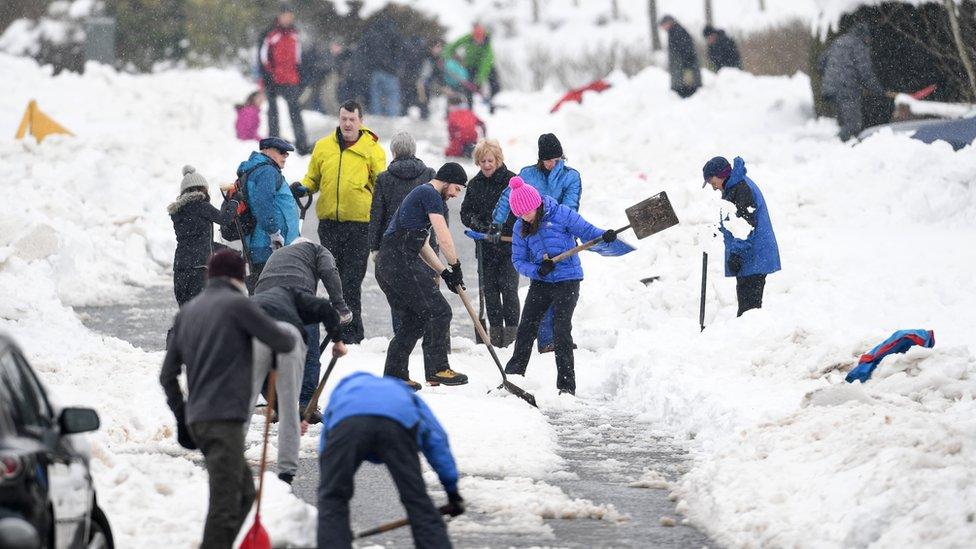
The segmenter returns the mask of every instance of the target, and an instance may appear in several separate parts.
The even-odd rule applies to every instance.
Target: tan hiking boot
[[[427,378],[427,383],[432,386],[445,385],[451,386],[462,385],[468,383],[468,377],[464,374],[455,372],[449,368],[433,374],[434,375]]]
[[[422,389],[422,385],[419,383],[409,379],[404,381],[408,386],[410,388],[416,392],[416,391],[420,391]]]

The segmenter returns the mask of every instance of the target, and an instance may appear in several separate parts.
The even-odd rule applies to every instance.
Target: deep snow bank
[[[533,159],[536,135],[553,130],[562,140],[569,163],[583,173],[582,213],[603,228],[623,225],[623,208],[666,189],[682,224],[639,243],[639,251],[618,260],[585,255],[586,276],[575,321],[575,339],[584,349],[576,359],[581,394],[608,396],[687,437],[696,462],[677,488],[691,519],[729,546],[963,546],[976,537],[976,443],[976,363],[971,326],[976,319],[976,294],[969,288],[975,262],[976,160],[971,147],[959,152],[884,132],[853,148],[836,141],[832,122],[812,120],[807,78],[757,78],[734,70],[706,76],[704,89],[684,102],[669,92],[666,72],[650,69],[553,116],[543,115],[548,98],[509,95],[506,102],[527,107],[500,112],[489,126],[505,145],[508,158]],[[765,193],[780,247],[784,271],[768,277],[764,309],[735,320],[734,280],[723,278],[721,240],[713,237],[720,210],[731,210],[711,189],[701,190],[701,165],[718,154],[745,157],[750,175]],[[843,375],[865,351],[900,327],[935,329],[937,347],[889,360],[864,387],[843,384]],[[698,333],[701,251],[710,251],[706,331]],[[661,278],[646,288],[639,279],[653,275]]]

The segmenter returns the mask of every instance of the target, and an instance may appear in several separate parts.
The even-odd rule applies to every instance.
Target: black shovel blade
[[[625,210],[626,215],[637,238],[642,239],[678,224],[679,220],[665,192],[663,191]]]
[[[499,388],[503,388],[512,394],[522,399],[532,406],[538,408],[536,401],[533,395],[527,392],[506,379]]]

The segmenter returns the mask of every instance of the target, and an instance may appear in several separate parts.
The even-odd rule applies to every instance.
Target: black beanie
[[[245,277],[245,263],[241,256],[235,251],[228,249],[224,249],[214,254],[210,259],[208,263],[208,270],[207,274],[208,278],[227,277],[243,281]]]
[[[435,175],[435,179],[444,182],[457,185],[466,186],[467,180],[466,173],[461,165],[455,162],[449,162],[442,165]]]
[[[558,158],[562,158],[563,154],[563,150],[560,142],[554,134],[551,133],[541,134],[538,140],[538,160],[540,161]]]

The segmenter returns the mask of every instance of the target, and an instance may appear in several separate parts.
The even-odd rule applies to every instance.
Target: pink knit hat
[[[542,199],[538,191],[530,185],[526,184],[520,176],[515,176],[510,179],[509,185],[510,191],[509,200],[509,204],[512,211],[516,216],[521,216],[529,212],[536,210],[542,203]]]

